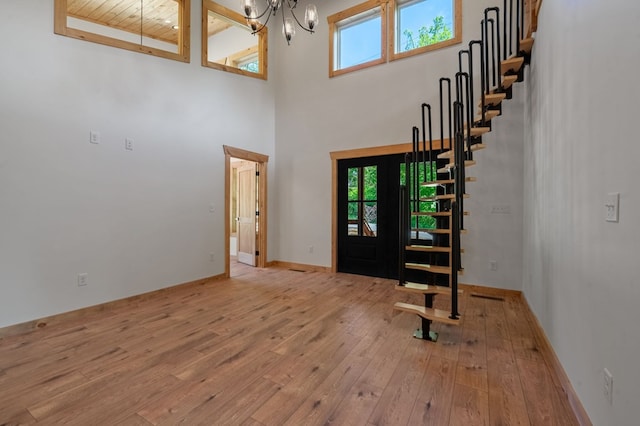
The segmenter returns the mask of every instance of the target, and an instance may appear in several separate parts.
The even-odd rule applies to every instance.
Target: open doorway
[[[267,166],[268,156],[228,146],[223,146],[225,154],[225,276],[230,277],[232,273],[231,263],[237,261],[251,266],[266,267],[267,227]]]

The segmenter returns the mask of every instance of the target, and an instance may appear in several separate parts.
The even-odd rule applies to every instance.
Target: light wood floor
[[[416,316],[392,311],[394,301],[420,302],[420,296],[395,292],[393,281],[351,275],[240,267],[235,278],[189,287],[43,328],[32,333],[0,339],[0,424],[147,425],[151,424],[222,425],[514,425],[572,425],[577,423],[544,360],[519,297],[507,296],[504,301],[464,295],[461,301],[462,326],[435,326],[441,337],[435,344],[410,337],[419,324]]]

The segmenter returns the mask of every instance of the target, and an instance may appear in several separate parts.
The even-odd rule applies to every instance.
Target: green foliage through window
[[[255,60],[239,66],[240,69],[246,71],[256,73],[260,72],[259,67],[258,61],[257,59]]]
[[[403,52],[404,51],[410,50],[448,40],[454,37],[450,27],[445,25],[443,16],[438,16],[434,18],[433,24],[428,27],[428,28],[424,26],[419,29],[417,39],[414,35],[412,30],[408,29],[403,30],[404,42]]]
[[[377,166],[367,166],[363,167],[355,167],[347,169],[348,227],[348,235],[373,237],[377,236]]]
[[[400,164],[400,184],[408,186],[410,198],[412,207],[416,199],[414,186],[410,181],[407,185],[406,172],[406,164]],[[423,182],[426,177],[428,181],[430,177],[430,163],[423,164],[421,161],[417,166],[418,176],[418,182]],[[436,228],[435,218],[431,216],[418,216],[418,227],[422,229],[429,228]],[[428,198],[436,195],[436,188],[419,185],[418,194],[419,198]],[[422,200],[419,204],[419,212],[436,212],[436,202],[432,201],[426,202]],[[410,164],[411,181],[415,178],[415,164]],[[425,174],[425,165],[426,167],[426,176]],[[434,171],[434,177],[436,174],[434,169]]]

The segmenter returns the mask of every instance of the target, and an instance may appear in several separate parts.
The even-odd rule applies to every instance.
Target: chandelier
[[[295,34],[296,28],[296,24],[304,30],[310,33],[314,33],[314,29],[318,23],[318,13],[315,5],[310,4],[306,7],[303,25],[294,13],[298,0],[264,0],[266,4],[265,10],[261,13],[259,13],[255,0],[241,0],[244,14],[248,24],[252,31],[253,35],[265,28],[271,16],[276,15],[278,10],[284,5],[288,7],[291,17],[286,17],[283,10],[282,17],[283,22],[282,33],[289,45]],[[262,23],[258,20],[266,16],[266,20]]]

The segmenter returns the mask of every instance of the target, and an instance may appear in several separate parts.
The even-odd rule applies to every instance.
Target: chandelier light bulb
[[[288,44],[290,44],[290,43],[292,39],[295,35],[296,27],[295,29],[295,24],[292,18],[288,17],[284,19],[283,28],[283,34]]]
[[[281,0],[269,0],[270,5],[271,7],[274,12],[278,10],[279,9],[281,4]]]
[[[250,17],[252,13],[252,10],[257,15],[256,11],[257,11],[256,3],[255,0],[242,0],[242,10],[244,11],[245,17]]]
[[[317,25],[319,20],[316,6],[314,4],[310,4],[306,6],[305,17],[305,23],[309,29],[309,30],[313,30],[316,26]]]
[[[259,26],[260,26],[260,21],[258,21],[258,12],[255,8],[248,14],[247,23],[251,29],[251,31],[255,32],[257,31]]]
[[[309,33],[313,33],[319,22],[319,17],[317,9],[314,4],[308,4],[305,10],[304,19],[297,17],[295,11],[299,0],[264,0],[260,3],[264,8],[258,9],[256,0],[240,0],[242,10],[248,26],[254,35],[266,28],[271,18],[277,15],[278,10],[282,8],[282,33],[289,45],[295,34],[296,30],[296,26]]]

